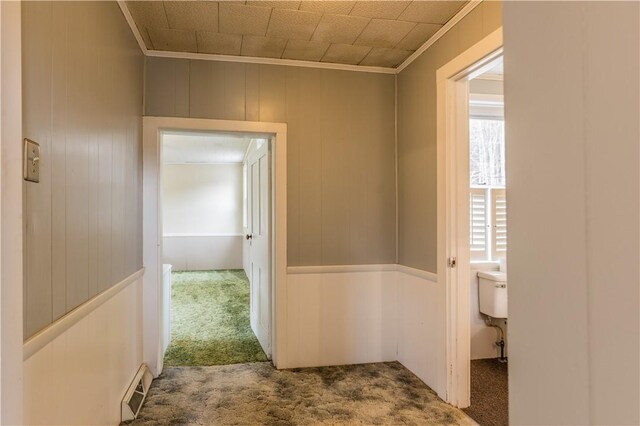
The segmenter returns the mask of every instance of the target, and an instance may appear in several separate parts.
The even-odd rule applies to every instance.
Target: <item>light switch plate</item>
[[[37,183],[39,182],[40,166],[40,147],[38,143],[29,139],[24,139],[24,154],[23,158],[24,164],[24,179],[28,181]]]

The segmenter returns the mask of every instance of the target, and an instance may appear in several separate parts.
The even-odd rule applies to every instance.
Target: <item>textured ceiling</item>
[[[435,33],[465,5],[466,1],[308,1],[126,1],[127,6],[148,49],[153,50],[274,58],[384,67],[397,67]]]

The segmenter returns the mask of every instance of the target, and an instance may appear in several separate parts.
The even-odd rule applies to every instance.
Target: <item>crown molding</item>
[[[425,43],[400,65],[396,69],[396,73],[398,74],[408,66],[437,41],[480,4],[484,0],[472,0],[466,5],[455,15],[439,30],[430,38]]]
[[[142,52],[145,56],[148,54],[148,50],[131,14],[124,0],[117,0],[117,4],[118,4],[140,48]]]
[[[480,4],[484,0],[472,0],[467,4],[417,50],[396,68],[350,65],[325,62],[319,62],[285,59],[211,54],[152,50],[148,49],[124,0],[116,0],[144,56],[167,58],[204,60],[215,61],[245,63],[275,65],[338,70],[386,74],[398,74],[408,66]]]
[[[397,69],[393,68],[364,66],[341,64],[325,62],[318,62],[284,59],[243,56],[222,55],[184,52],[163,51],[155,50],[148,50],[146,55],[152,57],[176,58],[181,59],[191,59],[215,61],[243,63],[261,64],[313,68],[338,70],[388,74],[395,74]]]

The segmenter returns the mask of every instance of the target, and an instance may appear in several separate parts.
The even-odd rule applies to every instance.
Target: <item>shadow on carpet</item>
[[[188,271],[172,273],[171,341],[164,358],[164,366],[206,366],[268,361],[268,360],[250,326],[249,282],[243,270],[221,270],[217,271]]]

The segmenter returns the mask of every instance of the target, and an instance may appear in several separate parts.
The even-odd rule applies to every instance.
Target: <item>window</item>
[[[470,240],[471,260],[480,261],[496,261],[506,256],[507,217],[505,187],[505,153],[504,120],[493,117],[483,117],[471,116],[469,127],[470,143],[469,147],[470,159]]]

